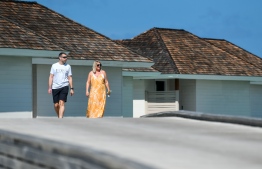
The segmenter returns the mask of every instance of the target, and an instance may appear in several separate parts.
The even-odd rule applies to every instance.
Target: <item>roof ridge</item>
[[[67,19],[74,23],[79,25],[85,29],[90,30],[111,41],[113,40],[108,37],[88,27],[84,25],[69,18],[64,15],[53,10],[41,4],[36,2],[37,1],[26,1],[20,0],[22,1],[16,0],[0,0],[0,1],[4,1],[17,2],[23,3],[36,4],[42,7],[47,9],[48,10],[53,12],[58,15]]]
[[[135,38],[140,36],[146,33],[151,31],[152,30],[173,30],[180,31],[184,31],[189,32],[183,29],[166,28],[154,27],[153,27],[137,35],[130,39],[130,40],[135,39]]]
[[[50,42],[58,47],[59,47],[64,50],[67,50],[63,48],[65,47],[62,47],[54,42],[50,39],[42,35],[37,33],[33,30],[23,26],[10,19],[5,17],[1,15],[0,14],[0,18],[2,18],[7,21],[17,26],[26,31],[32,32],[33,34],[42,38]]]
[[[230,51],[227,51],[219,47],[211,42],[206,41],[209,43],[218,48],[231,55],[235,56],[240,59],[260,69],[262,68],[255,66],[257,65],[252,64],[254,63],[248,60],[245,60],[237,55],[232,54]],[[252,53],[242,48],[237,45],[236,45],[233,43],[227,40],[223,39],[212,39],[215,40],[220,40],[225,41],[233,45],[238,47],[240,49],[258,58],[258,59],[262,60],[262,58],[261,58],[256,55],[255,55]],[[207,38],[202,38],[205,39],[209,39]]]
[[[176,73],[180,74],[180,72],[176,64],[172,58],[171,59],[171,55],[165,44],[161,35],[161,33],[159,33],[158,29],[153,29],[154,33],[158,40],[159,38],[161,45],[164,49],[165,49],[169,56],[168,59],[171,64],[173,64],[173,65],[178,72]]]
[[[256,55],[251,52],[250,52],[243,48],[225,39],[215,39],[215,38],[212,40],[222,40],[227,42],[235,46],[236,46],[242,50],[257,57],[260,59],[262,59],[262,58]]]
[[[150,29],[145,31],[141,33],[140,33],[132,38],[130,40],[134,39],[148,32],[154,28],[150,28]]]
[[[159,29],[166,30],[172,30],[185,31],[184,29],[179,29],[165,28],[155,27],[153,27],[137,35],[130,39],[131,40],[136,38],[137,37],[141,36],[141,35],[151,31],[152,30],[161,30]]]
[[[204,38],[198,37],[203,40],[207,43],[221,50],[226,53],[231,57],[234,56],[243,61],[256,67],[258,67],[253,64],[253,63],[243,59],[234,54],[232,54],[232,53],[228,51],[223,49],[216,45],[211,42],[207,41],[210,40],[214,40],[225,41],[230,43],[229,41],[228,41],[224,39],[210,38]],[[231,63],[235,65],[237,64],[233,63]],[[231,43],[233,45],[235,44],[233,44]],[[236,44],[235,46],[237,46]]]
[[[0,0],[0,1],[5,2],[9,2],[22,3],[30,3],[37,4],[37,2],[35,1],[31,1],[17,0]]]
[[[69,18],[65,16],[64,15],[57,12],[41,4],[35,3],[39,5],[40,5],[40,6],[45,8],[65,18],[71,21],[76,24],[81,26],[82,27],[87,30],[89,30],[95,33],[100,35],[101,36],[114,43],[118,45],[119,45],[118,43],[114,42],[114,40],[94,30],[84,25]],[[139,56],[144,57],[150,60],[151,61],[153,60],[151,59],[146,57],[138,53],[137,53],[130,49],[126,47],[121,45],[123,47],[124,47],[131,52],[132,52],[139,55]]]
[[[180,29],[170,28],[156,27],[151,28],[153,29],[162,30],[171,30],[182,31],[186,31],[184,29]]]
[[[183,44],[189,47],[187,48],[191,48],[190,49],[193,53],[198,53],[203,57],[205,57],[210,63],[210,61],[209,57],[205,54],[203,54],[203,52],[198,51],[191,49],[192,48],[190,46],[186,44]],[[205,43],[208,45],[213,45],[209,43],[198,36],[190,32],[186,31],[184,32],[186,32],[192,36],[196,37],[196,38]],[[220,69],[215,65],[214,68],[216,68],[218,70]]]
[[[153,61],[147,58],[142,55],[137,54],[131,50],[118,44],[108,37],[76,21],[69,18],[64,15],[57,12],[43,5],[37,3],[25,4],[13,2],[0,2],[4,4],[3,7],[4,11],[3,15],[12,20],[18,24],[23,26],[37,33],[37,35],[41,35],[49,39],[51,44],[59,44],[62,48],[69,50],[73,55],[71,56],[75,59],[83,59],[92,60],[97,59],[101,60],[124,61],[138,62],[138,61],[151,63]],[[26,10],[32,9],[33,14],[37,16],[34,18],[30,18],[26,19],[28,16]],[[60,24],[55,21],[59,19],[60,23],[66,23],[67,25],[64,25],[59,28],[52,30],[56,25]],[[11,10],[8,8],[13,8],[19,10],[21,13],[21,17],[15,15],[16,10]],[[60,37],[66,40],[66,42],[59,41]],[[44,23],[47,29],[40,24]],[[73,26],[73,28],[66,27],[68,25]],[[48,20],[44,17],[51,18]],[[50,20],[54,21],[51,24]],[[21,19],[24,20],[26,21],[21,21]],[[47,25],[50,23],[51,25]],[[2,11],[2,4],[1,9]]]
[[[108,37],[88,27],[69,18],[60,13],[57,12],[43,5],[36,2],[33,4],[36,4],[42,7],[47,9],[48,10],[53,12],[58,15],[63,17],[78,25],[79,25],[83,28],[87,30],[93,31],[94,33],[98,34],[103,37],[112,42],[118,45],[120,44],[118,44]],[[144,56],[140,54],[133,51],[126,47],[121,45],[121,46],[126,48],[128,50],[134,53],[139,54],[139,56],[144,57]],[[60,47],[59,45],[56,44],[56,42],[51,40],[51,42],[55,44]],[[148,59],[151,61],[153,60],[146,57]],[[62,47],[60,48],[64,49],[64,47]]]
[[[131,39],[127,39],[129,38],[125,39],[116,39],[112,41],[131,41]]]
[[[183,31],[188,34],[194,37],[203,42],[207,45],[211,45],[213,46],[215,45],[211,44],[208,42],[204,40],[202,40],[204,39],[186,30],[182,29],[168,29],[171,30],[176,30]],[[189,45],[185,44],[184,45],[188,46],[189,49],[194,53],[198,53],[203,57],[207,58],[208,62],[209,61],[208,56],[199,51],[198,51],[191,49],[191,47]],[[216,69],[220,69],[216,66],[215,67]],[[219,48],[217,46],[214,47]]]
[[[208,40],[214,40],[227,41],[225,39],[213,38],[201,38],[205,40],[205,39]]]
[[[119,44],[117,41],[128,41],[132,42],[131,39],[125,39],[123,40],[112,40],[114,43],[123,47],[136,54],[138,54],[138,55],[148,59],[151,61],[153,61],[153,59],[143,55],[138,52],[136,52],[136,51],[131,49],[130,47],[126,46],[120,42]]]

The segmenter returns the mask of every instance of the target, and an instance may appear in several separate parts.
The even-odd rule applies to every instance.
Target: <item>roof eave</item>
[[[122,76],[126,76],[139,77],[143,76],[150,77],[156,77],[160,75],[162,73],[160,72],[138,72],[126,71],[122,71]]]
[[[131,61],[106,61],[100,60],[103,66],[112,67],[130,68],[149,68],[155,63],[151,62],[147,62]],[[69,63],[70,65],[87,66],[92,66],[94,61],[95,60],[78,60],[70,59],[66,62]],[[33,64],[53,64],[57,59],[37,58],[33,58],[32,60]]]
[[[260,82],[262,82],[262,76],[236,76],[218,75],[203,75],[185,74],[161,74],[157,76],[135,76],[134,79],[187,79],[204,80],[224,80],[241,81]]]
[[[60,52],[62,51],[68,54],[69,53],[68,51],[60,50],[42,50],[28,49],[24,49],[6,48],[0,48],[0,56],[20,57],[39,57],[43,58],[44,57],[53,58],[57,58]]]

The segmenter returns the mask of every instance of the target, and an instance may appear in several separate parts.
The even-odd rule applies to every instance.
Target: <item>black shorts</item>
[[[53,101],[53,103],[59,103],[59,100],[63,100],[65,102],[67,101],[67,97],[69,89],[69,88],[70,87],[66,86],[58,89],[52,89]]]

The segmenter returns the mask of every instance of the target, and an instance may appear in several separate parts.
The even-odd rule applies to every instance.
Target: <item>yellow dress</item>
[[[87,110],[86,112],[86,116],[90,118],[96,118],[103,117],[104,113],[105,106],[106,102],[106,92],[104,75],[102,74],[98,75],[100,76],[95,76],[94,72],[91,77],[91,86],[90,93],[89,97]]]

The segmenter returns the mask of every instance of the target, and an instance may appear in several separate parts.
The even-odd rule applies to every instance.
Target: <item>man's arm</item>
[[[53,77],[55,75],[51,74],[50,74],[49,78],[48,87],[48,93],[51,94],[52,93],[52,89]]]
[[[73,81],[72,76],[68,76],[69,83],[70,87],[70,95],[72,96],[74,93],[73,85]]]

